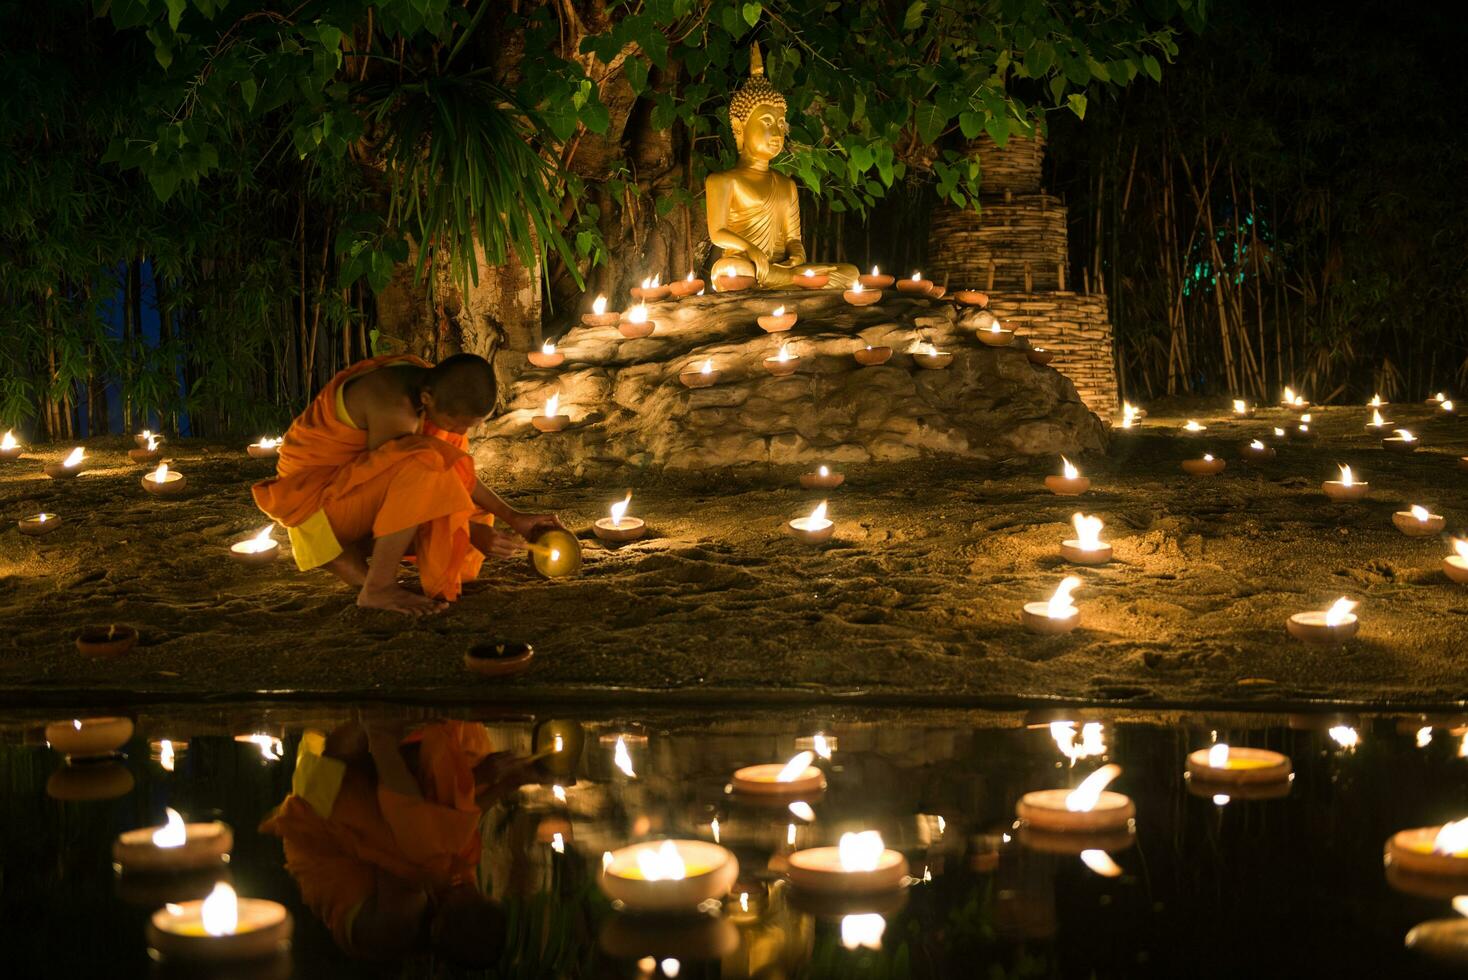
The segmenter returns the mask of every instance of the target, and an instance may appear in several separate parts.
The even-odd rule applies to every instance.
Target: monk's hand
[[[540,777],[530,761],[507,752],[495,752],[484,758],[474,769],[477,802],[482,806],[488,805],[514,792],[521,786],[540,782]]]
[[[506,521],[510,528],[523,539],[530,542],[540,532],[553,529],[566,530],[555,514],[534,514],[517,512]]]

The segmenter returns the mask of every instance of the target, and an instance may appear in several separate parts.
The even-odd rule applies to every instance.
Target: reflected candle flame
[[[1066,809],[1071,812],[1088,812],[1093,810],[1106,786],[1121,774],[1122,770],[1120,766],[1113,763],[1099,768],[1085,779],[1071,792],[1065,798]]]
[[[166,771],[171,772],[175,771],[176,759],[176,754],[171,740],[165,739],[160,741],[159,756],[159,763],[161,768]]]
[[[815,814],[812,807],[808,803],[801,801],[797,801],[789,804],[789,811],[798,818],[806,822],[813,822],[815,819]]]
[[[886,926],[885,918],[880,913],[864,913],[843,916],[840,925],[842,946],[849,950],[864,948],[879,950]]]
[[[1348,726],[1336,726],[1329,729],[1327,735],[1343,749],[1352,750],[1360,744],[1360,737],[1355,728]]]
[[[815,753],[823,759],[830,760],[832,756],[832,751],[826,738],[823,733],[816,733],[813,738],[812,743]]]
[[[171,808],[166,808],[167,819],[166,824],[152,834],[152,843],[159,848],[173,848],[180,847],[186,843],[187,833],[185,824],[179,813]]]
[[[1104,877],[1117,877],[1121,875],[1123,870],[1110,856],[1105,850],[1093,849],[1086,849],[1081,852],[1080,859],[1093,872]]]
[[[1415,738],[1416,748],[1426,748],[1431,742],[1433,737],[1432,728],[1429,726],[1424,726],[1417,730]]]
[[[565,788],[560,785],[553,785],[552,792],[554,799],[558,802],[563,804],[567,802],[567,798]]]
[[[1090,722],[1083,725],[1080,732],[1080,742],[1076,743],[1077,732],[1073,721],[1059,721],[1050,723],[1050,734],[1061,754],[1067,758],[1072,766],[1081,759],[1104,755],[1108,749],[1103,736],[1103,725],[1098,722]]]

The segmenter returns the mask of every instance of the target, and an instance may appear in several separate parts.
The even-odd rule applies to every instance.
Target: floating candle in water
[[[1412,453],[1417,449],[1419,442],[1416,436],[1409,430],[1399,428],[1394,430],[1395,435],[1387,437],[1382,440],[1382,447],[1390,451],[1404,453]]]
[[[1322,485],[1322,490],[1330,499],[1338,501],[1351,501],[1358,500],[1366,496],[1369,491],[1369,483],[1356,481],[1352,469],[1349,465],[1339,465],[1340,479],[1333,481],[1325,481]]]
[[[1195,433],[1205,431],[1207,427],[1194,420],[1190,419],[1184,424],[1183,429],[1190,433]]]
[[[823,792],[826,785],[824,774],[813,765],[814,753],[807,750],[798,753],[782,765],[777,763],[753,765],[738,769],[732,776],[732,786],[736,792],[761,796],[776,796],[788,798],[792,796],[807,796]]]
[[[805,489],[821,489],[825,490],[837,488],[844,482],[844,474],[832,471],[829,466],[822,465],[814,472],[801,474],[799,478],[800,485]]]
[[[1046,487],[1055,495],[1070,496],[1082,494],[1090,487],[1090,480],[1082,476],[1079,471],[1067,458],[1061,455],[1062,475],[1046,475],[1044,482]]]
[[[1446,524],[1443,515],[1432,514],[1427,508],[1414,504],[1409,507],[1408,511],[1401,511],[1393,513],[1393,524],[1404,534],[1411,537],[1428,536],[1440,532]]]
[[[1328,610],[1303,612],[1292,615],[1287,622],[1287,631],[1293,636],[1306,642],[1315,643],[1342,642],[1348,640],[1357,633],[1359,625],[1358,618],[1351,612],[1358,604],[1342,596]]]
[[[625,516],[632,496],[630,489],[623,500],[610,505],[609,511],[610,517],[597,520],[594,525],[594,533],[601,540],[616,543],[634,540],[642,537],[646,530],[644,522],[638,518]]]
[[[842,947],[848,950],[864,949],[880,950],[886,926],[886,920],[879,912],[842,915],[840,922],[840,935]]]
[[[1017,817],[1036,830],[1068,833],[1128,829],[1135,816],[1135,806],[1128,796],[1105,789],[1123,771],[1117,764],[1108,764],[1097,769],[1071,791],[1060,789],[1035,791],[1024,793],[1016,808]]]
[[[1071,594],[1082,582],[1076,576],[1068,576],[1060,583],[1055,592],[1047,602],[1031,602],[1024,605],[1022,611],[1022,620],[1027,629],[1037,634],[1060,634],[1070,632],[1079,623],[1079,611],[1072,603]]]
[[[830,540],[834,531],[834,523],[827,518],[827,501],[822,500],[807,517],[793,519],[787,523],[787,533],[806,544],[820,544]]]
[[[1269,750],[1230,746],[1226,743],[1217,743],[1209,748],[1196,750],[1188,755],[1186,770],[1189,778],[1211,785],[1226,784],[1231,786],[1243,784],[1274,783],[1291,778],[1292,766],[1288,757]]]
[[[558,432],[564,430],[570,423],[570,416],[560,412],[560,404],[559,393],[557,392],[549,396],[545,402],[542,414],[531,418],[532,425],[540,431],[545,432]]]
[[[176,810],[167,807],[165,825],[124,832],[113,842],[113,862],[126,873],[169,873],[220,865],[227,860],[233,844],[232,830],[223,822],[186,823]]]
[[[1444,558],[1443,564],[1444,572],[1450,580],[1460,584],[1468,584],[1468,541],[1455,538],[1452,543],[1455,553]]]
[[[638,843],[618,849],[603,858],[603,872],[598,883],[605,895],[633,910],[655,912],[691,911],[706,901],[726,895],[738,876],[738,862],[734,855],[718,844],[694,840],[670,839]]]
[[[142,486],[149,492],[158,496],[172,496],[182,493],[187,484],[186,478],[183,474],[176,471],[171,471],[167,461],[159,463],[158,467],[151,473],[142,478]]]
[[[1189,474],[1197,476],[1211,476],[1216,475],[1224,470],[1227,462],[1221,458],[1216,458],[1210,454],[1205,453],[1201,458],[1184,460],[1181,463],[1182,469]]]
[[[1064,540],[1061,546],[1062,557],[1073,563],[1089,565],[1104,564],[1112,559],[1112,546],[1100,540],[1103,523],[1100,517],[1084,515],[1078,512],[1073,515],[1072,521],[1076,532],[1076,538]]]
[[[1445,875],[1468,879],[1468,817],[1438,826],[1422,827],[1397,832],[1387,842],[1385,848],[1386,862],[1389,868],[1414,874]]]
[[[231,557],[246,564],[263,564],[273,561],[279,552],[279,545],[272,537],[274,525],[270,524],[262,528],[254,537],[234,543],[230,546]]]
[[[229,960],[243,961],[279,955],[288,945],[294,924],[283,905],[260,899],[239,899],[230,884],[219,881],[206,899],[167,905],[152,915],[148,930],[148,943],[164,959],[192,960],[214,962]]]
[[[791,883],[800,889],[825,893],[870,894],[899,889],[908,872],[907,862],[901,853],[886,847],[879,831],[844,832],[836,846],[810,848],[794,852],[788,858]]]

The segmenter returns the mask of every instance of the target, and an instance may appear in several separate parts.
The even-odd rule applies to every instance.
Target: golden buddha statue
[[[769,163],[782,149],[788,128],[786,99],[766,79],[758,46],[751,47],[750,76],[734,94],[729,109],[731,127],[739,153],[739,163],[734,169],[709,175],[705,185],[708,228],[711,242],[724,250],[722,256],[714,262],[710,273],[716,290],[720,276],[753,276],[762,289],[787,288],[795,277],[808,273],[829,275],[828,288],[848,288],[860,274],[853,264],[808,264],[801,236],[800,208],[793,179],[770,169]]]

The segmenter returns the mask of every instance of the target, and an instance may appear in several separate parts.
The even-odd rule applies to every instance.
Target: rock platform
[[[974,335],[993,321],[988,312],[886,289],[880,302],[866,307],[849,306],[838,290],[797,289],[704,295],[647,304],[657,331],[643,339],[625,339],[615,327],[575,327],[557,341],[565,363],[547,370],[530,366],[523,352],[505,351],[513,376],[503,413],[482,427],[473,452],[487,471],[502,475],[557,471],[579,476],[595,468],[629,466],[692,470],[738,466],[899,461],[937,453],[986,460],[1104,448],[1105,429],[1061,372],[1028,361],[1022,334],[1011,348],[986,347]],[[561,432],[541,433],[530,422],[554,393],[572,424]],[[942,371],[921,368],[907,352],[922,341],[956,355]],[[791,331],[767,335],[755,321],[781,304],[800,318]],[[680,382],[679,372],[696,369],[708,358],[721,375],[714,386],[690,390]],[[774,378],[762,365],[785,342],[799,359],[795,374]],[[859,366],[851,352],[869,345],[893,347],[893,356],[884,366]]]

